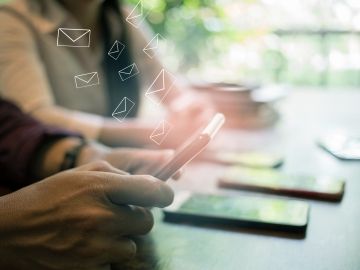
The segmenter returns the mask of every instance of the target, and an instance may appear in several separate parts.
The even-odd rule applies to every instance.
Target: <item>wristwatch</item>
[[[61,171],[71,169],[75,167],[77,159],[81,151],[88,143],[84,138],[80,138],[80,143],[75,146],[66,152],[64,156],[64,159],[60,167]]]

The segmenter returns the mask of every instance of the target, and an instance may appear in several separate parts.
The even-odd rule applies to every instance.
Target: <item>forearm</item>
[[[36,110],[31,112],[32,116],[38,119],[42,122],[46,124],[53,125],[63,128],[70,131],[75,132],[82,134],[86,138],[95,140],[98,139],[99,133],[103,123],[104,119],[103,117],[98,115],[74,110],[70,110],[59,106],[53,105],[45,105],[41,106]]]
[[[99,141],[107,145],[112,146],[133,147],[137,147],[146,145],[150,143],[149,137],[150,135],[152,126],[148,124],[135,120],[127,120],[121,123],[114,120],[106,120],[104,123],[99,136]]]
[[[36,153],[35,157],[30,169],[32,173],[36,179],[43,179],[49,176],[60,172],[62,163],[63,163],[66,152],[68,151],[77,145],[81,143],[81,139],[77,137],[64,137],[66,138],[57,139],[53,141],[48,142],[47,145],[43,145]]]
[[[11,190],[15,190],[29,185],[35,181],[40,180],[39,176],[48,175],[56,170],[48,167],[48,163],[53,165],[59,163],[58,159],[54,159],[53,154],[42,159],[42,156],[59,142],[68,138],[73,140],[79,138],[79,134],[74,133],[54,127],[46,126],[30,117],[29,115],[23,113],[15,106],[5,101],[0,100],[0,121],[2,124],[0,128],[1,137],[0,150],[1,154],[0,163],[0,168],[2,172],[1,185]],[[61,151],[56,150],[55,153],[61,153]],[[60,154],[57,158],[60,158]]]
[[[79,137],[68,137],[56,141],[49,144],[38,151],[33,165],[32,170],[37,179],[43,179],[59,172],[62,170],[62,166],[67,152],[73,149],[78,146],[82,143],[82,139]],[[75,161],[75,167],[90,163],[90,162],[103,159],[104,154],[110,151],[111,149],[94,141],[89,141],[80,149]]]

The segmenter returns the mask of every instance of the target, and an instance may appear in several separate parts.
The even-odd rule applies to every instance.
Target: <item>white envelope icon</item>
[[[157,126],[153,132],[151,133],[150,138],[152,141],[159,145],[163,142],[170,132],[173,126],[168,122],[166,120],[162,120]]]
[[[124,68],[118,72],[120,77],[122,81],[124,81],[140,73],[139,72],[139,71],[136,64],[134,63]]]
[[[145,96],[151,100],[154,104],[159,105],[165,98],[172,88],[176,80],[176,77],[169,72],[168,72],[163,69],[162,69],[148,89],[145,94]]]
[[[157,51],[159,48],[159,40],[160,38],[163,39],[161,35],[160,34],[156,34],[152,40],[143,48],[143,52],[148,55],[151,59],[154,57],[157,52]]]
[[[124,97],[116,108],[112,114],[113,117],[120,122],[122,122],[130,112],[135,105],[135,103],[128,98],[126,97]]]
[[[57,46],[70,47],[90,47],[90,42],[91,30],[89,29],[82,29],[64,28],[60,28],[58,29],[57,38]]]
[[[145,18],[147,14],[145,16],[143,5],[141,0],[140,0],[132,10],[128,16],[127,15],[126,21],[136,28],[138,28]]]
[[[99,80],[98,73],[96,72],[92,72],[90,73],[82,74],[74,76],[74,77],[76,88],[82,88],[97,85],[99,85]]]
[[[119,41],[117,39],[112,46],[108,53],[109,56],[111,57],[115,60],[117,60],[121,54],[125,47],[125,45]]]

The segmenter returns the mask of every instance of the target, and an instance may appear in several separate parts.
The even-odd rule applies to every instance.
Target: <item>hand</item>
[[[199,129],[205,126],[211,118],[215,115],[216,111],[211,101],[205,96],[200,94],[192,93],[188,90],[187,93],[182,94],[169,104],[168,108],[169,114],[167,120],[174,126],[170,133],[168,137],[161,146],[167,148],[176,147],[180,145],[184,142],[184,138],[186,139]]]
[[[121,170],[128,172],[132,174],[142,174],[153,175],[168,161],[174,156],[174,150],[152,150],[129,148],[111,148],[105,147],[96,143],[91,143],[89,148],[84,150],[81,154],[78,161],[78,165],[83,165],[95,161],[99,160],[103,160],[109,162],[113,166]],[[173,176],[173,179],[178,179],[182,173],[179,172]]]
[[[131,240],[131,236],[142,235],[150,231],[153,225],[153,218],[151,212],[144,207],[163,207],[171,203],[173,199],[173,194],[171,190],[165,183],[150,176],[133,176],[119,170],[104,162],[97,162],[58,174],[6,196],[0,197],[0,213],[1,217],[0,226],[0,269],[36,270],[55,269],[84,269],[101,270],[110,269],[110,263],[120,263],[133,257],[136,251],[135,243]]]
[[[216,111],[213,104],[210,99],[203,95],[187,91],[186,90],[186,93],[182,94],[172,101],[168,107],[169,114],[169,118],[170,122],[176,123],[180,123],[187,126],[192,126],[196,128],[206,123],[214,115]]]

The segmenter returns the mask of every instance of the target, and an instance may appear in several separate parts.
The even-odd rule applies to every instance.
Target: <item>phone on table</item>
[[[227,188],[232,188],[245,190],[294,196],[333,201],[339,201],[343,197],[345,186],[345,182],[343,179],[339,179],[327,176],[314,177],[309,175],[295,174],[288,174],[270,169],[254,169],[238,167],[230,167],[218,181],[219,186]]]
[[[248,167],[259,168],[276,168],[280,166],[284,163],[284,159],[281,155],[273,153],[259,152],[251,151],[253,152],[242,152],[228,151],[210,152],[204,151],[201,156],[202,159],[222,164],[229,165],[240,165]]]
[[[351,135],[339,132],[336,132],[325,136],[318,140],[319,146],[337,158],[344,160],[360,160],[360,135]]]
[[[175,151],[174,158],[164,165],[155,175],[158,179],[165,180],[169,179],[174,174],[185,165],[195,158],[197,155],[201,153],[218,132],[225,122],[225,118],[223,114],[217,113],[212,119],[206,127],[200,132],[196,133]]]
[[[175,197],[173,204],[163,210],[165,221],[178,222],[202,223],[207,225],[211,224],[226,225],[259,229],[268,229],[276,231],[305,233],[307,227],[310,207],[307,203],[293,200],[275,199],[274,198],[244,195],[238,196],[230,196],[207,194],[199,194],[188,192],[179,192]]]

